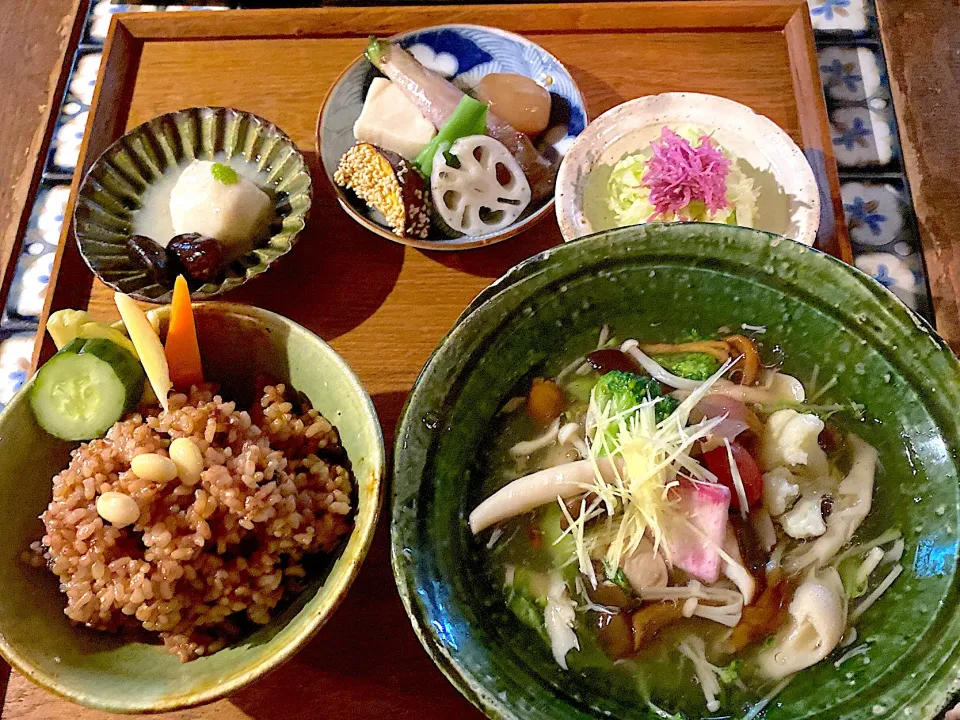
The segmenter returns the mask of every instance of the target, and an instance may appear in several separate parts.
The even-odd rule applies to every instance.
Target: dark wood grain
[[[322,100],[341,71],[360,55],[370,32],[388,34],[445,21],[490,24],[523,33],[565,62],[586,96],[590,117],[639,95],[681,90],[711,92],[744,102],[777,122],[801,145],[830,159],[822,94],[815,78],[815,57],[803,0],[720,0],[703,5],[687,2],[347,9],[139,15],[115,18],[81,160],[81,172],[98,152],[122,131],[164,112],[194,105],[229,105],[254,112],[275,122],[304,150],[316,180],[312,219],[291,256],[228,298],[280,312],[322,336],[349,362],[373,397],[389,447],[403,402],[423,363],[469,301],[483,288],[517,262],[562,240],[553,216],[516,238],[492,247],[460,253],[425,252],[391,243],[367,232],[343,213],[317,161],[314,132]],[[389,568],[387,522],[383,523],[356,585],[319,637],[278,672],[226,701],[168,717],[207,719],[318,717],[331,718],[469,718],[477,716],[423,653],[403,612]],[[96,317],[115,319],[112,294],[85,270],[68,227],[64,229],[46,310],[87,306]],[[3,718],[85,720],[105,716],[66,704],[13,675]],[[226,72],[244,82],[224,82]],[[638,70],[656,66],[656,74]]]
[[[877,7],[897,114],[904,159],[918,217],[924,258],[932,292],[937,330],[956,351],[960,351],[960,211],[960,174],[957,169],[960,164],[960,2],[956,0],[877,0]]]
[[[69,70],[69,60],[78,41],[86,0],[4,0],[0,5],[0,67],[4,68],[0,114],[0,307],[4,307],[45,156]],[[2,709],[10,672],[8,666],[0,659],[0,709]]]
[[[59,101],[68,78],[71,58],[78,41],[88,0],[1,0],[0,5],[0,67],[3,73],[0,85],[0,201],[0,308],[4,305],[45,158],[59,109]]]
[[[125,131],[126,115],[122,112],[94,112],[100,98],[105,97],[112,107],[125,108],[129,106],[136,71],[140,58],[142,43],[134,39],[124,25],[114,20],[104,48],[104,55],[85,133],[80,150],[80,159],[64,214],[64,218],[72,218],[76,192],[85,171],[96,157],[115,139]],[[76,249],[68,220],[64,224],[51,272],[51,283],[45,298],[41,319],[42,328],[51,310],[58,284],[57,279],[62,276],[70,279],[67,284],[72,295],[90,294],[94,279]],[[49,340],[44,333],[38,333],[35,343],[34,359],[47,341],[50,351]]]
[[[5,697],[11,672],[9,667],[4,661],[0,660],[0,716],[2,716],[4,704],[3,702]]]
[[[960,243],[957,238],[957,229],[960,225],[960,175],[956,172],[960,161],[960,0],[877,0],[877,8],[900,131],[904,162],[920,227],[921,244],[932,295],[937,330],[950,344],[955,352],[960,352]],[[945,714],[945,720],[960,720],[960,697],[953,697],[951,710]]]

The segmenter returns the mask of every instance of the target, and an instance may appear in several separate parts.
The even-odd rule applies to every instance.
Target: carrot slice
[[[198,385],[204,383],[202,366],[189,289],[183,276],[178,276],[175,283],[171,308],[166,342],[164,350],[169,367],[171,381],[177,390],[189,391],[191,385]]]

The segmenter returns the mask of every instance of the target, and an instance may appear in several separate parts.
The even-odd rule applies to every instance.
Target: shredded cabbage
[[[656,209],[650,201],[650,190],[642,180],[653,152],[649,147],[641,151],[627,155],[614,165],[607,183],[608,206],[619,227],[649,222],[656,213]],[[731,161],[726,178],[726,198],[729,206],[714,213],[708,211],[703,201],[695,200],[685,208],[662,219],[668,221],[683,221],[716,222],[755,228],[758,192],[752,180],[741,171],[736,162],[737,158],[724,148],[717,146],[726,158]],[[690,125],[677,128],[676,134],[692,143],[699,143],[701,136],[710,134],[695,126]]]

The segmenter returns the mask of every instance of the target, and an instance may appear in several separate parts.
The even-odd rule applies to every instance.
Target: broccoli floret
[[[703,381],[708,379],[720,369],[720,362],[712,356],[704,353],[692,352],[657,355],[653,357],[655,361],[670,372],[681,377],[693,380]]]
[[[729,685],[736,681],[740,676],[743,670],[745,663],[743,659],[739,659],[732,662],[726,666],[721,668],[718,673],[718,680],[725,685]]]
[[[656,420],[658,423],[665,419],[674,413],[680,404],[680,400],[668,395],[662,397],[662,398],[655,407]]]
[[[516,616],[519,620],[533,629],[549,643],[549,639],[544,623],[544,615],[545,599],[534,596],[527,587],[513,587],[507,592],[506,601],[507,606]]]
[[[681,333],[675,340],[676,343],[684,343],[705,341],[712,340],[712,337],[697,330],[698,329],[688,328]]]
[[[602,408],[609,408],[612,413],[623,413],[655,398],[662,397],[659,383],[652,378],[625,371],[612,371],[603,375],[594,387],[592,394],[593,400]],[[659,423],[671,414],[680,403],[674,398],[665,395],[655,406],[655,420]]]

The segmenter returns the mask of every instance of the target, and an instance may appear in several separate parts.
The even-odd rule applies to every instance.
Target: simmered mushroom
[[[615,660],[628,657],[634,653],[633,629],[630,614],[623,612],[619,612],[615,614],[598,613],[596,617],[597,639],[600,646],[608,657]]]
[[[652,640],[663,628],[682,618],[682,605],[674,602],[659,602],[647,604],[632,614],[631,620],[633,628],[634,650],[637,651]]]
[[[611,582],[603,582],[598,584],[596,588],[589,592],[591,599],[594,603],[608,607],[613,607],[622,609],[631,607],[634,603],[633,599],[619,586]]]

